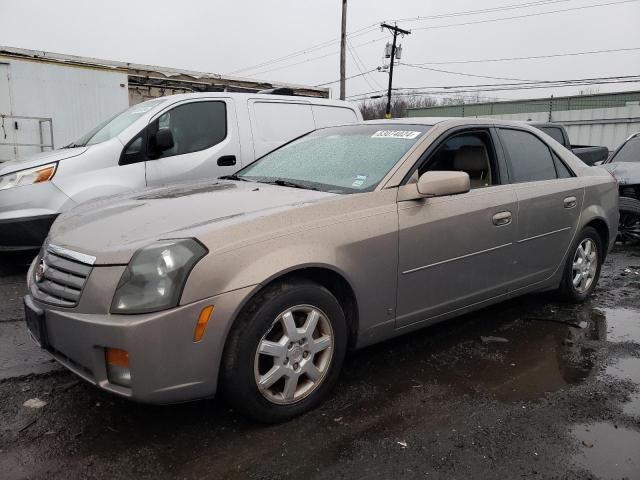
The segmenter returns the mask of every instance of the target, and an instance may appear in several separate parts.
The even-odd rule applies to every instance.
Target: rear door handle
[[[512,221],[512,216],[511,212],[507,211],[506,211],[495,214],[492,218],[492,221],[495,226],[502,226],[510,224]]]
[[[220,166],[232,166],[236,165],[236,159],[235,155],[228,155],[220,157],[217,161],[217,165]]]
[[[571,196],[564,199],[564,208],[569,209],[576,207],[577,203],[577,200],[575,196]]]

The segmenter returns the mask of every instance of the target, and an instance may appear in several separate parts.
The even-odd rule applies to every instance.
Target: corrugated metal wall
[[[550,121],[564,124],[573,144],[594,145],[603,145],[614,151],[631,133],[640,131],[640,92],[617,93],[504,102],[434,107],[408,110],[409,117],[432,116],[454,116],[493,118],[509,120],[546,122]]]
[[[10,106],[11,110],[0,114],[39,117],[51,117],[53,121],[54,143],[56,148],[63,146],[79,138],[101,122],[129,106],[127,74],[106,70],[16,59],[0,56],[0,63],[8,63]],[[13,130],[15,143],[40,143],[37,122],[17,119],[17,131],[13,121],[5,123]],[[40,151],[35,147],[19,147],[15,149],[6,147],[0,147],[0,158],[21,158]],[[3,100],[0,105],[7,104]]]

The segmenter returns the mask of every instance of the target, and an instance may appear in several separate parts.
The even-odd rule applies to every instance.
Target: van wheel
[[[618,238],[622,243],[629,244],[640,242],[640,201],[634,198],[620,196],[619,201],[620,217]]]
[[[586,300],[596,287],[600,273],[603,254],[603,247],[601,238],[597,230],[591,227],[586,227],[580,233],[573,242],[565,267],[563,276],[559,291],[561,298],[566,301],[574,303],[580,303]]]
[[[237,320],[225,349],[222,371],[222,392],[230,405],[241,413],[258,421],[272,423],[284,421],[311,410],[323,401],[335,385],[345,356],[347,344],[347,331],[344,313],[335,297],[325,288],[317,284],[303,280],[278,284],[268,288],[251,301]]]

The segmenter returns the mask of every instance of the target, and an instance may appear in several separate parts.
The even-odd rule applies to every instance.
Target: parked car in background
[[[230,174],[287,141],[319,127],[357,122],[362,119],[359,109],[353,103],[316,98],[277,95],[212,92],[168,96],[137,104],[103,123],[75,142],[63,148],[24,160],[6,162],[0,165],[0,251],[39,248],[47,234],[52,223],[59,214],[86,200],[147,187]]]
[[[612,155],[602,166],[611,172],[618,182],[619,188],[620,221],[619,228],[619,237],[622,242],[629,243],[635,243],[640,242],[640,131],[630,136]]]
[[[27,324],[34,338],[63,365],[100,388],[140,402],[171,403],[213,396],[219,390],[238,411],[262,421],[277,422],[302,414],[320,403],[335,385],[348,347],[359,348],[528,292],[557,289],[567,301],[583,302],[596,287],[602,263],[615,241],[618,223],[617,184],[609,173],[599,167],[589,167],[534,128],[518,122],[475,119],[411,118],[323,128],[294,140],[225,179],[154,188],[87,203],[61,215],[52,227],[48,240],[28,271]]]
[[[609,155],[608,147],[603,146],[572,145],[567,132],[563,125],[558,123],[538,123],[532,122],[531,125],[537,128],[553,138],[565,147],[570,150],[583,161],[586,165],[594,165],[598,162],[602,162],[606,160]]]

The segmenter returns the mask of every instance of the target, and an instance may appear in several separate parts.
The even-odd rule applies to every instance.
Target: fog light
[[[107,367],[107,376],[109,382],[118,385],[127,387],[131,387],[131,374],[129,364],[128,352],[124,350],[111,348],[105,348],[105,356]]]

